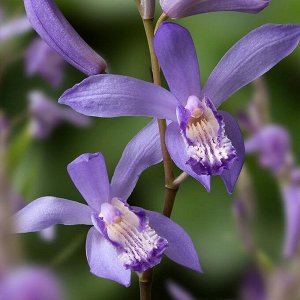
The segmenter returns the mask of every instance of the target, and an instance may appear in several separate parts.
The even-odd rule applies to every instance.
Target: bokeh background
[[[199,183],[190,178],[180,187],[172,218],[185,228],[194,241],[204,271],[201,275],[177,265],[165,258],[155,271],[153,295],[154,299],[170,299],[166,290],[166,281],[171,279],[179,283],[200,299],[231,299],[237,297],[241,279],[252,263],[239,237],[232,214],[233,195],[228,195],[219,177],[212,179],[212,191],[208,194]],[[46,141],[36,141],[21,151],[21,162],[14,173],[13,180],[15,189],[29,202],[41,196],[51,195],[78,201],[83,201],[67,174],[66,165],[82,153],[101,151],[104,155],[111,176],[126,144],[150,119],[144,118],[127,118],[93,119],[91,127],[79,129],[68,125],[59,126]],[[58,5],[71,23],[86,41],[108,61],[111,73],[128,75],[150,81],[149,58],[144,30],[133,0],[57,0]],[[58,226],[55,241],[47,243],[34,233],[20,236],[24,259],[29,262],[53,267],[64,286],[65,296],[69,300],[128,299],[138,299],[138,285],[136,275],[132,274],[132,286],[127,289],[113,282],[96,277],[91,274],[85,256],[85,238],[88,228],[83,226]],[[300,23],[300,0],[273,1],[269,7],[257,15],[229,12],[200,15],[177,21],[190,30],[197,48],[203,83],[214,67],[227,50],[248,32],[265,23]],[[55,89],[39,77],[27,78],[24,71],[23,51],[36,35],[33,31],[12,41],[7,45],[1,45],[0,65],[4,64],[9,55],[17,53],[18,58],[11,63],[0,82],[0,107],[11,119],[25,113],[28,105],[27,96],[32,89],[40,89],[55,100],[68,88],[82,80],[84,76],[72,67],[67,65],[65,80],[59,88]],[[281,259],[284,228],[283,208],[278,185],[269,172],[260,168],[256,156],[247,157],[246,162],[253,180],[257,204],[254,230],[257,241],[261,247],[275,262]],[[286,127],[291,134],[296,160],[300,161],[300,121],[299,117],[300,107],[299,95],[300,75],[300,48],[264,76],[270,93],[270,105],[272,120]],[[143,173],[129,203],[160,212],[163,205],[163,176],[162,165],[157,165]],[[246,106],[251,98],[253,90],[251,84],[237,93],[222,105],[222,110],[226,110],[234,115]],[[0,0],[2,4],[11,15],[24,13],[23,0]],[[13,136],[17,142],[22,143],[22,125]],[[161,8],[157,5],[158,15]]]

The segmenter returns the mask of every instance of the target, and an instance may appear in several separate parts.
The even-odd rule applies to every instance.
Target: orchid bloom
[[[163,254],[178,263],[197,271],[201,271],[197,254],[191,240],[185,231],[178,225],[168,218],[156,212],[149,211],[136,207],[131,207],[127,204],[127,200],[135,186],[139,176],[146,168],[161,161],[162,157],[156,121],[152,121],[149,125],[144,128],[126,147],[114,173],[110,185],[103,156],[99,153],[91,154],[83,154],[68,165],[68,172],[75,185],[83,197],[87,201],[88,205],[54,197],[43,197],[32,202],[15,215],[17,233],[40,231],[55,224],[74,225],[78,224],[93,225],[87,234],[86,253],[91,272],[97,276],[113,280],[126,286],[130,286],[130,277],[131,271],[142,272],[156,265],[161,261]]]
[[[228,51],[213,71],[202,90],[200,84],[200,75],[196,52],[192,39],[188,31],[181,26],[170,22],[164,22],[158,30],[154,39],[154,44],[157,56],[169,86],[171,92],[159,86],[130,77],[115,75],[99,75],[90,77],[65,92],[59,100],[60,104],[65,104],[71,107],[76,111],[89,116],[106,117],[129,116],[150,116],[171,120],[166,133],[166,142],[168,150],[173,160],[178,167],[198,180],[209,190],[211,175],[220,175],[225,183],[228,193],[232,192],[243,164],[245,152],[243,138],[237,123],[229,113],[216,110],[220,105],[235,92],[267,71],[296,48],[300,37],[300,25],[265,25],[249,33]]]
[[[106,71],[107,67],[106,61],[92,49],[88,45],[79,35],[66,19],[61,12],[53,0],[24,0],[27,16],[33,28],[48,45],[59,54],[69,63],[88,76],[103,73]]]
[[[270,0],[160,0],[160,4],[165,14],[170,17],[176,19],[203,13],[222,11],[235,11],[249,13],[257,13],[264,9],[265,7],[269,5]]]
[[[288,165],[291,159],[290,154],[290,137],[287,131],[283,127],[276,125],[269,125],[263,127],[256,132],[253,136],[246,140],[245,145],[246,153],[258,152],[260,157],[260,162],[261,166],[271,169],[274,174],[278,174],[284,166]]]
[[[26,52],[26,72],[29,77],[35,74],[38,74],[47,81],[53,86],[56,87],[60,85],[62,81],[64,76],[64,72],[65,62],[61,56],[59,55],[42,40],[36,37],[29,46]]]
[[[81,127],[85,127],[90,125],[90,120],[86,117],[79,114],[69,109],[65,109],[61,107],[56,103],[50,99],[40,91],[32,91],[29,95],[29,103],[30,125],[30,133],[33,138],[39,139],[43,139],[49,136],[52,130],[62,122],[67,122],[74,125]]]

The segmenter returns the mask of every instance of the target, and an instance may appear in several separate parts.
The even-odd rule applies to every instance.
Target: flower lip
[[[186,145],[186,150],[189,157],[187,162],[198,175],[219,175],[225,170],[229,169],[237,157],[236,151],[231,142],[225,134],[225,125],[222,116],[218,113],[213,104],[207,97],[204,97],[201,102],[196,96],[189,96],[186,107],[179,107],[177,110],[177,115],[181,131],[181,133]]]
[[[163,254],[166,249],[168,244],[167,240],[159,236],[149,225],[149,221],[144,211],[136,211],[132,209],[118,198],[113,198],[110,203],[103,203],[101,206],[101,211],[98,216],[94,213],[92,216],[93,223],[97,230],[109,241],[115,246],[118,251],[120,260],[125,268],[133,271],[142,272],[158,264],[161,260]]]

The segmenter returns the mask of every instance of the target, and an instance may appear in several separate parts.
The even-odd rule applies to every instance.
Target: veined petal
[[[237,159],[233,163],[233,164],[229,170],[225,170],[221,175],[222,179],[224,182],[227,189],[228,193],[232,193],[236,182],[238,178],[244,163],[245,155],[245,149],[243,136],[236,120],[227,112],[219,111],[219,113],[223,116],[225,124],[225,132],[228,137],[231,141],[236,151]]]
[[[26,206],[14,215],[14,218],[16,227],[14,231],[17,233],[33,232],[42,230],[48,228],[53,225],[57,224],[72,225],[82,224],[87,225],[92,225],[91,216],[91,209],[86,205],[77,202],[59,198],[53,197],[42,197],[32,202]]]
[[[174,18],[181,18],[202,13],[221,11],[234,11],[250,13],[257,13],[263,9],[269,4],[269,0],[160,0],[160,3],[163,10],[169,17]]]
[[[179,125],[175,122],[170,124],[167,128],[166,137],[166,144],[171,157],[174,162],[177,166],[179,168],[193,177],[197,180],[210,192],[210,176],[204,175],[199,175],[193,171],[191,167],[187,162],[189,158],[186,151],[186,146],[181,135]]]
[[[163,72],[171,91],[185,107],[185,105],[189,96],[194,95],[198,97],[200,96],[200,74],[196,50],[191,36],[188,30],[181,26],[171,22],[164,22],[159,28],[154,38],[154,48]]]
[[[239,89],[265,73],[269,70],[281,60],[290,54],[298,45],[300,37],[300,25],[289,24],[283,25],[269,24],[261,27],[249,33],[232,47],[224,56],[212,72],[201,94],[208,96],[217,107]]]
[[[140,175],[144,170],[153,165],[156,164],[162,160],[162,156],[158,126],[156,118],[154,119],[131,140],[126,147],[116,168],[111,183],[112,197],[118,197],[125,201],[126,201],[132,192],[137,182]]]
[[[127,287],[130,285],[130,278],[131,274],[130,270],[126,270],[119,259],[117,251],[115,247],[108,241],[103,237],[100,234],[93,226],[89,231],[87,236],[86,245],[86,254],[88,262],[90,267],[91,273],[95,274],[96,276],[108,279],[113,280]]]
[[[81,155],[68,165],[67,169],[70,176],[75,185],[85,200],[86,200],[90,207],[97,211],[100,211],[101,204],[110,200],[110,188],[108,176],[104,158],[101,153],[97,153],[93,154],[85,154]]]
[[[56,51],[67,61],[75,67],[87,75],[93,75],[105,72],[107,65],[103,58],[98,55],[94,50],[90,48],[87,44],[78,34],[65,18],[53,0],[24,0],[25,8],[29,19],[33,27],[45,42]]]
[[[126,76],[114,75],[96,75],[86,79],[65,92],[59,100],[60,104],[68,105],[76,111],[88,116],[103,117],[134,116],[145,116],[163,118],[172,120],[176,120],[176,111],[177,100],[172,94],[163,88],[154,84]]]
[[[201,267],[199,261],[198,255],[191,239],[188,234],[184,231],[182,227],[177,224],[170,219],[159,213],[151,211],[144,210],[149,219],[149,223],[152,228],[162,237],[166,239],[168,243],[168,247],[165,251],[165,253],[169,258],[177,263],[189,268],[198,272],[202,272]]]

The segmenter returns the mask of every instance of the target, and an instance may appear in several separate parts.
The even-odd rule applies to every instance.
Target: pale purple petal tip
[[[112,244],[103,237],[102,238],[101,234],[93,227],[89,230],[86,242],[86,254],[88,262],[90,267],[91,273],[95,274],[96,276],[112,280],[118,282],[126,287],[130,286],[130,280],[131,274],[130,270],[126,270],[119,259],[117,250]]]
[[[101,204],[110,200],[110,188],[108,176],[104,158],[101,153],[96,153],[92,154],[85,154],[81,155],[69,164],[67,168],[69,174],[71,178],[78,190],[89,205],[92,208],[96,211],[100,211]]]
[[[59,86],[62,82],[64,76],[64,72],[65,62],[60,55],[47,45],[42,39],[37,38],[32,41],[28,48],[26,52],[26,72],[28,76],[38,74],[52,85],[55,87]]]
[[[23,16],[11,20],[6,23],[2,24],[0,24],[0,42],[2,43],[6,41],[11,38],[16,37],[27,32],[31,30],[31,26],[26,17],[27,16]]]
[[[149,167],[162,161],[162,156],[159,132],[157,121],[155,118],[144,128],[128,143],[116,168],[111,183],[112,197],[118,197],[125,201],[126,201],[132,192],[136,184],[141,173]]]
[[[11,269],[8,273],[4,273],[4,276],[1,277],[0,288],[0,300],[11,300],[22,299],[31,300],[35,299],[48,300],[62,300],[64,299],[61,287],[57,278],[48,270],[44,268],[39,267],[27,266]]]
[[[72,225],[82,224],[87,225],[92,225],[91,216],[91,209],[87,206],[83,204],[76,202],[64,199],[53,197],[42,197],[32,202],[26,206],[14,215],[15,227],[14,229],[15,233],[22,233],[39,231],[48,228],[53,225],[57,224]]]
[[[59,99],[59,103],[67,105],[78,112],[88,116],[103,117],[136,116],[143,116],[163,118],[172,120],[176,120],[176,110],[177,100],[170,92],[159,86],[140,80],[126,76],[116,75],[96,75],[86,79],[65,92]]]
[[[184,231],[182,227],[163,215],[159,213],[145,210],[146,214],[149,218],[149,223],[152,228],[154,228],[157,233],[168,241],[168,247],[164,253],[172,260],[179,264],[198,272],[202,272],[197,252],[189,235]]]
[[[176,19],[198,14],[203,13],[222,11],[233,11],[249,13],[257,13],[262,10],[269,5],[270,0],[160,0],[160,3],[164,12],[170,17]]]
[[[191,293],[186,290],[178,284],[172,281],[168,281],[167,284],[167,289],[169,293],[173,300],[196,300],[192,295]]]
[[[73,125],[80,127],[84,127],[90,125],[90,120],[85,116],[79,114],[68,108],[61,107],[51,99],[49,98],[43,93],[39,91],[33,91],[29,93],[29,101],[30,125],[30,132],[32,137],[38,139],[44,139],[48,137],[51,133],[54,128],[63,122],[67,122]]]
[[[58,53],[67,61],[75,67],[87,75],[93,75],[103,73],[106,71],[107,65],[103,58],[98,55],[94,50],[90,48],[87,44],[78,34],[65,18],[53,0],[46,0],[42,1],[38,0],[24,0],[25,8],[29,19],[33,27],[45,42]]]

